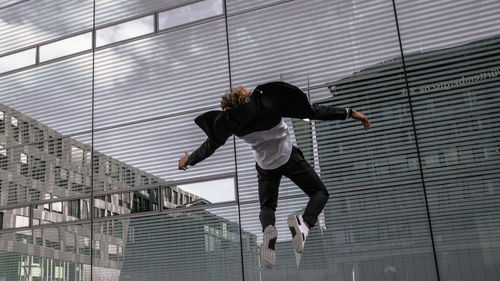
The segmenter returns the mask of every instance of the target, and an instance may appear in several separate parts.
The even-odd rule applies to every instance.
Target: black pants
[[[303,219],[312,227],[316,224],[319,215],[323,209],[328,199],[329,195],[324,185],[319,177],[314,170],[305,159],[301,151],[294,146],[290,158],[287,163],[275,169],[269,170],[263,169],[256,164],[258,180],[259,196],[261,211],[259,215],[263,230],[269,225],[275,225],[275,214],[278,198],[278,193],[280,181],[283,175],[289,178],[307,194],[310,198],[303,215]]]

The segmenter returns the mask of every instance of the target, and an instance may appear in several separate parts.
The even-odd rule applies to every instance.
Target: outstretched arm
[[[189,166],[193,166],[198,163],[202,161],[210,156],[221,146],[208,138],[205,142],[201,144],[199,148],[194,151],[190,156],[188,152],[183,152],[186,154],[178,160],[178,170],[187,170]]]
[[[307,118],[317,120],[344,120],[350,117],[361,121],[366,131],[370,128],[370,123],[364,115],[356,111],[349,108],[344,108],[328,105],[310,104],[306,94],[302,92],[302,90],[295,86],[284,82],[271,82],[259,86],[253,91],[262,95],[261,102],[265,109],[270,111],[283,117],[289,117],[302,119]]]
[[[219,147],[223,145],[232,134],[230,128],[226,123],[227,115],[221,111],[208,111],[195,118],[195,123],[204,131],[207,136],[207,138],[190,156],[186,151],[184,156],[179,159],[178,164],[179,171],[188,169],[188,166],[193,166],[212,155]]]

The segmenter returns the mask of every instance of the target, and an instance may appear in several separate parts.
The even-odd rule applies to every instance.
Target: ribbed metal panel
[[[63,134],[72,133],[90,129],[92,124],[92,53],[24,71],[16,75],[0,76],[0,93],[1,103],[14,109]]]
[[[237,221],[237,211],[235,207],[228,208],[212,209],[200,211],[116,221],[129,226],[129,232],[122,235],[127,238],[123,240],[124,250],[122,262],[121,278],[135,280],[139,279],[154,280],[159,280],[166,276],[173,280],[242,280],[240,245],[240,237],[238,224],[232,221]],[[259,280],[257,266],[258,251],[255,234],[243,232],[242,236],[243,250],[249,259],[247,266],[253,266],[253,270],[249,268],[252,275],[245,276],[245,280]],[[101,227],[93,231],[103,244],[113,241],[109,237],[100,233]]]
[[[3,34],[0,43],[0,54],[36,44],[92,28],[92,12],[93,2],[88,0],[82,1],[73,0],[67,1],[59,1],[42,0],[38,1],[26,1],[0,10],[0,34]]]
[[[125,122],[136,121],[147,118],[169,114],[185,112],[212,106],[216,109],[220,103],[220,97],[229,91],[229,78],[227,70],[227,56],[224,20],[220,20],[201,25],[191,27],[103,50],[96,53],[95,95],[95,128]]]
[[[345,1],[293,1],[228,18],[231,61],[233,84],[253,87],[259,83],[272,80],[279,80],[282,74],[308,75],[312,87],[337,80],[365,67],[393,57],[399,52],[398,40],[393,17],[392,4],[386,1],[366,2],[353,4]],[[327,91],[310,93],[313,101],[330,96]]]
[[[250,1],[238,0],[235,0],[231,1],[226,1],[227,3],[227,10],[228,14],[230,14],[245,11],[251,9],[266,7],[269,5],[278,4],[281,2],[285,2],[286,1],[278,0],[256,0]]]
[[[408,184],[390,188],[373,189],[335,194],[325,209],[326,231],[321,232],[316,230],[311,234],[308,251],[303,254],[301,264],[301,270],[312,269],[322,272],[324,267],[329,269],[325,274],[348,280],[383,280],[392,274],[403,274],[407,280],[436,280],[435,268],[432,262],[432,249],[425,211],[424,200],[419,184]]]
[[[196,116],[210,109],[217,109],[221,96],[229,90],[227,67],[227,59],[224,20],[220,20],[201,25],[187,28],[96,52],[96,71],[95,124],[97,128],[129,122],[141,122],[140,124],[118,129],[99,132],[95,141],[96,149],[108,155],[114,155],[123,161],[170,180],[226,173],[234,170],[232,151],[232,138],[211,158],[186,172],[182,172],[177,169],[177,160],[184,155],[184,151],[193,152],[206,138],[205,134],[192,122]],[[146,118],[164,118],[168,118],[148,123],[141,123]]]
[[[322,176],[332,189],[339,189],[351,187],[372,187],[411,180],[420,181],[416,151],[409,107],[407,100],[402,94],[404,85],[400,78],[401,74],[395,75],[383,71],[377,73],[379,77],[365,83],[362,78],[353,82],[345,82],[341,80],[336,83],[333,90],[334,96],[328,104],[344,106],[349,106],[365,114],[370,120],[374,127],[368,132],[364,132],[360,122],[354,120],[349,120],[342,122],[317,122],[319,156]],[[395,67],[401,63],[395,63]]]
[[[481,3],[461,0],[457,1],[400,1],[396,0],[396,4],[404,53],[423,52],[446,48],[485,38],[489,36],[498,35],[498,25],[500,10],[500,3],[497,1],[482,1]]]
[[[496,280],[500,275],[493,261],[499,250],[497,237],[500,231],[498,207],[500,203],[499,181],[500,157],[498,150],[500,133],[497,126],[500,116],[497,107],[500,101],[498,90],[500,86],[500,38],[497,26],[499,20],[500,4],[496,1],[477,2],[459,1],[421,2],[417,10],[411,1],[396,1],[401,33],[402,44],[405,57],[418,141],[420,148],[423,172],[428,199],[431,221],[436,244],[438,263],[447,265],[439,267],[441,280]]]
[[[316,122],[316,127],[321,175],[332,196],[325,208],[326,233],[312,237],[312,241],[310,251],[318,255],[325,255],[330,262],[314,264],[314,254],[304,255],[303,268],[314,268],[321,272],[321,268],[329,266],[338,269],[334,275],[343,278],[367,280],[371,278],[382,280],[393,273],[392,268],[409,280],[437,280],[434,264],[427,260],[433,257],[431,237],[427,220],[423,188],[418,167],[418,159],[410,109],[405,89],[401,59],[394,59],[387,61],[383,60],[349,77],[334,82],[332,88],[333,97],[326,100],[325,104],[347,107],[351,107],[367,116],[373,127],[366,133],[358,120]]]
[[[206,138],[202,130],[197,127],[193,120],[199,113],[195,113],[170,118],[102,131],[95,133],[94,148],[98,152],[116,159],[134,167],[167,180],[178,180],[225,174],[234,172],[234,160],[232,142],[232,138],[228,139],[227,143],[208,159],[185,171],[180,171],[177,167],[179,158],[184,155],[184,151],[193,152]]]
[[[92,111],[92,54],[87,54],[23,71],[14,75],[0,76],[0,102],[40,122],[58,132],[64,134],[73,133],[91,129]]]

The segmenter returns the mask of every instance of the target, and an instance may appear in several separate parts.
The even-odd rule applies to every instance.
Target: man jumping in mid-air
[[[279,184],[282,176],[288,177],[308,195],[310,199],[302,215],[292,214],[288,216],[288,225],[292,233],[294,250],[298,253],[302,253],[305,241],[310,228],[314,226],[328,199],[329,195],[327,190],[317,174],[304,158],[302,152],[292,144],[289,131],[282,117],[322,120],[343,120],[350,117],[361,121],[366,131],[370,128],[370,122],[364,115],[350,108],[341,108],[332,106],[312,105],[308,102],[307,97],[298,87],[282,82],[271,82],[258,86],[251,92],[240,86],[235,90],[223,96],[221,102],[222,111],[209,111],[197,117],[194,122],[206,133],[208,139],[190,155],[186,151],[184,156],[179,159],[178,166],[179,170],[185,170],[210,156],[233,134],[241,138],[251,146],[256,162],[260,208],[260,219],[263,231],[263,243],[261,251],[261,258],[265,266],[272,267],[276,262],[276,254],[274,248],[277,237],[277,231],[275,227],[275,213],[277,205]]]

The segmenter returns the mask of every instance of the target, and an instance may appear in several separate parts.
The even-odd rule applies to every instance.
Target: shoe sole
[[[303,251],[304,246],[303,239],[303,235],[301,231],[300,230],[297,219],[298,219],[296,215],[292,214],[288,216],[287,222],[293,238],[293,244],[294,250],[298,253],[302,253]],[[301,234],[299,235],[296,234]]]
[[[269,268],[276,264],[276,251],[269,248],[269,244],[272,239],[277,239],[277,230],[276,228],[272,226],[268,226],[264,231],[263,236],[263,244],[261,250],[261,259],[264,265]]]

